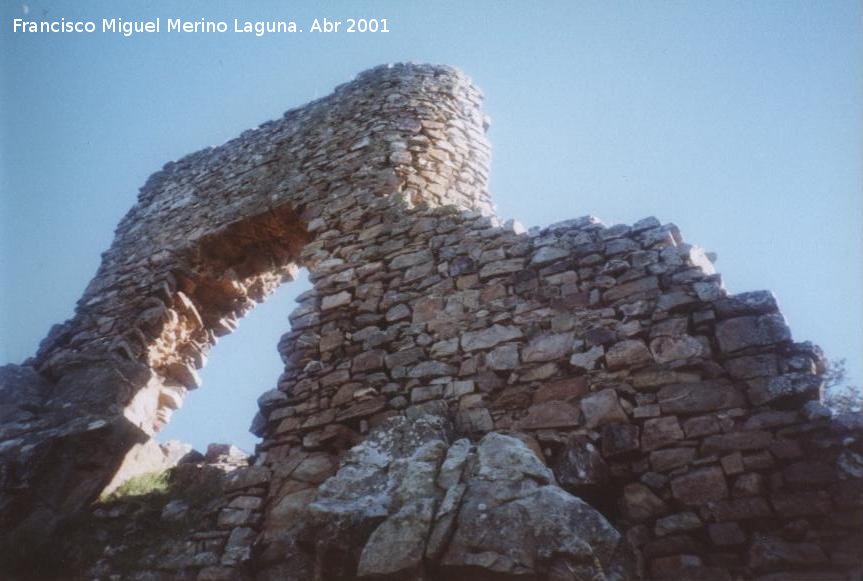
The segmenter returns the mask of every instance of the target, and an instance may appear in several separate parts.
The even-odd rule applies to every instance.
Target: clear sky
[[[26,17],[22,3],[5,1],[0,9],[0,123],[0,363],[19,362],[32,353],[51,325],[68,317],[111,240],[114,226],[134,202],[138,187],[167,161],[209,145],[219,144],[289,109],[326,94],[361,70],[390,61],[421,61],[459,65],[485,92],[492,121],[492,191],[502,218],[516,217],[529,227],[592,213],[611,225],[653,215],[680,225],[686,239],[716,252],[727,287],[734,292],[767,288],[776,293],[797,340],[816,340],[833,358],[846,357],[853,380],[863,380],[863,146],[863,19],[860,2],[489,2],[423,2],[151,1],[145,2],[28,0]],[[250,449],[255,440],[246,433],[259,394],[273,387],[281,366],[274,348],[302,283],[294,283],[246,318],[236,333],[216,346],[201,389],[192,395],[165,434],[203,447],[209,441],[234,441]],[[115,34],[11,34],[14,17],[76,20],[177,18],[223,20],[295,20],[304,28],[315,18],[387,17],[390,34],[162,34],[125,37]]]

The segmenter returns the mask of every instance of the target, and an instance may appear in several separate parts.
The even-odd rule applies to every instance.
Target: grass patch
[[[188,541],[192,532],[209,521],[210,515],[225,502],[221,492],[225,474],[215,467],[186,464],[166,470],[141,474],[126,481],[111,493],[100,497],[97,504],[64,520],[50,542],[36,542],[26,539],[11,539],[11,544],[0,547],[0,581],[10,578],[19,581],[66,581],[72,579],[87,579],[92,566],[103,558],[110,562],[111,571],[124,579],[133,578],[142,571],[159,568],[159,559],[173,554],[172,549]],[[162,520],[161,515],[164,505],[173,500],[183,500],[190,506],[185,517],[173,520]],[[111,515],[115,508],[119,513]]]
[[[133,477],[123,483],[111,493],[100,497],[100,502],[110,502],[130,497],[167,494],[169,490],[169,470],[144,473]]]

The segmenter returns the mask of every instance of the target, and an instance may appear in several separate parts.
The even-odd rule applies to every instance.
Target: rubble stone
[[[674,497],[685,504],[699,506],[711,501],[724,498],[728,496],[727,484],[722,470],[716,467],[698,469],[679,477],[672,479],[671,486]]]
[[[623,421],[628,419],[626,414],[621,407],[616,393],[613,388],[608,388],[581,398],[581,407],[584,417],[585,425],[589,428],[595,428],[608,423]]]
[[[642,340],[627,340],[618,343],[612,346],[605,355],[606,361],[609,368],[637,367],[652,361],[652,356],[649,350]]]
[[[760,347],[790,340],[790,332],[782,316],[778,314],[771,315],[738,317],[720,322],[717,326],[716,331],[717,340],[722,351],[728,353],[734,352],[750,347]]]
[[[644,424],[641,437],[641,446],[643,450],[650,451],[660,448],[684,438],[684,434],[676,417],[674,416],[669,416],[647,420]]]

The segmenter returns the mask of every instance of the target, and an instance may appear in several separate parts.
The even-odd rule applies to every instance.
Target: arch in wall
[[[369,215],[392,203],[446,205],[491,212],[486,187],[489,149],[484,137],[487,121],[480,111],[481,94],[459,71],[446,67],[396,65],[376,68],[337,88],[332,95],[292,111],[217,148],[208,148],[166,165],[143,185],[136,204],[123,219],[97,273],[79,301],[73,319],[52,328],[35,357],[22,368],[7,370],[7,384],[17,389],[26,382],[31,396],[18,407],[2,434],[3,487],[0,496],[0,523],[6,531],[18,528],[44,538],[64,515],[74,513],[94,498],[114,474],[128,451],[163,426],[188,390],[198,386],[197,372],[216,338],[230,332],[238,319],[303,264],[312,275],[356,236]]]
[[[222,231],[205,236],[184,255],[183,265],[170,271],[177,288],[168,304],[156,296],[150,299],[146,310],[140,315],[141,329],[149,340],[145,357],[148,365],[158,379],[150,388],[159,392],[155,397],[145,392],[138,392],[144,406],[157,402],[155,411],[138,412],[138,416],[153,418],[149,426],[142,419],[141,429],[156,432],[169,421],[171,412],[179,407],[187,390],[200,387],[196,371],[205,365],[208,351],[219,338],[233,331],[238,320],[276,289],[281,283],[293,280],[299,267],[301,249],[311,240],[306,226],[288,204],[260,215],[235,222]],[[130,350],[128,343],[119,343],[117,349]],[[127,350],[126,357],[134,354]]]

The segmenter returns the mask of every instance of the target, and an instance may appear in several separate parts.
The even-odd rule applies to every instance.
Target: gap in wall
[[[236,445],[248,453],[252,453],[259,439],[248,431],[257,409],[257,399],[262,393],[275,387],[284,365],[277,351],[277,345],[281,336],[290,329],[289,314],[296,308],[295,298],[311,288],[306,269],[301,269],[296,280],[283,284],[270,296],[240,320],[237,329],[229,335],[222,337],[210,352],[206,366],[200,372],[202,386],[188,394],[182,408],[175,412],[167,426],[157,435],[156,440],[161,443],[173,439],[188,443],[203,454],[209,443],[227,443]]]

